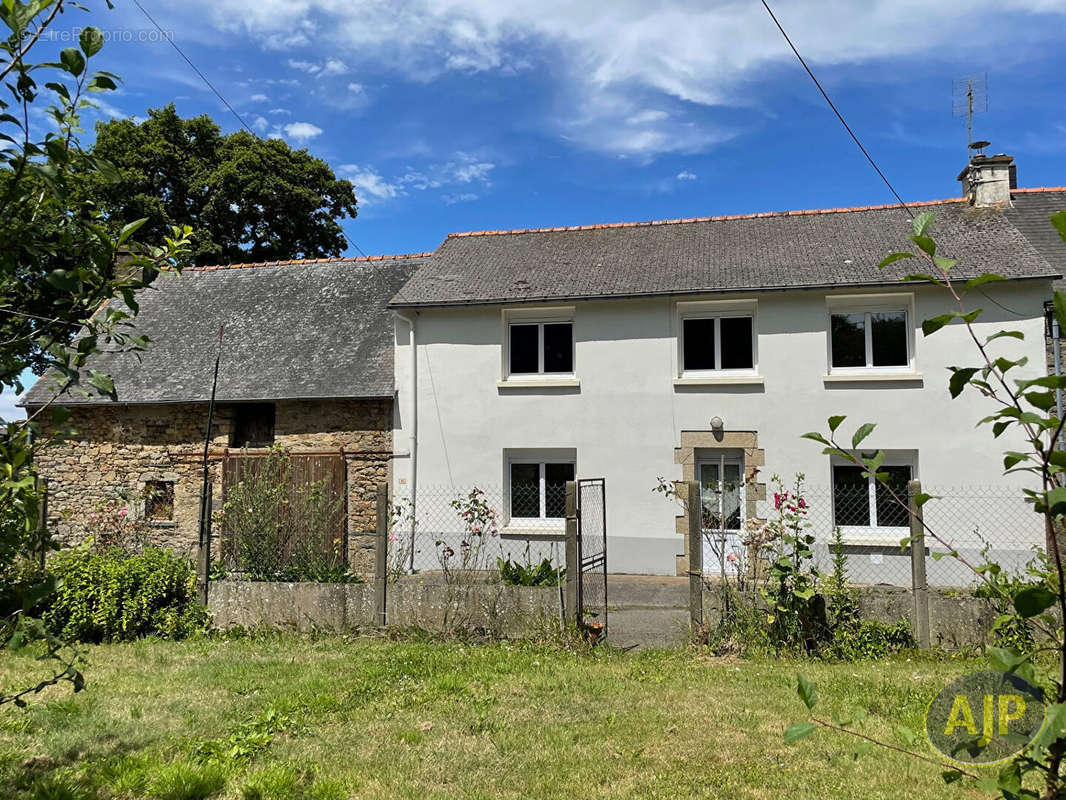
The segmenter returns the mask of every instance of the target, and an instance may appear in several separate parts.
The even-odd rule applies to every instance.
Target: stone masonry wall
[[[193,556],[198,542],[199,499],[207,404],[188,404],[72,407],[68,425],[77,431],[69,440],[39,449],[37,456],[38,471],[48,482],[50,526],[64,544],[75,544],[92,532],[92,514],[109,501],[116,500],[136,519],[144,516],[143,490],[147,481],[174,481],[173,522],[150,522],[151,542]],[[372,565],[376,483],[389,480],[391,459],[391,400],[314,400],[276,402],[275,444],[289,451],[344,452],[347,470],[349,554],[352,568],[367,572]],[[217,406],[208,465],[215,510],[222,504],[221,466],[233,433],[234,407]]]

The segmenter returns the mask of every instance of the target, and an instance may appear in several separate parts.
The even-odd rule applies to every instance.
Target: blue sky
[[[433,250],[448,232],[666,218],[891,202],[891,196],[855,148],[792,56],[759,2],[490,0],[201,0],[142,0],[143,4],[255,130],[308,149],[356,184],[360,215],[344,223],[348,237],[368,254]],[[1066,185],[1066,104],[1064,98],[1066,8],[1065,0],[807,0],[777,1],[775,11],[834,99],[906,200],[958,196],[955,177],[965,162],[965,121],[951,117],[952,79],[988,72],[989,110],[976,118],[975,135],[1016,156],[1021,186]],[[135,6],[124,0],[115,11],[66,12],[56,39],[77,25],[96,24],[110,38],[95,65],[123,76],[121,90],[106,97],[95,118],[134,116],[173,101],[184,116],[208,113],[227,131],[238,124],[170,46],[159,40]],[[0,395],[0,417],[12,399]]]

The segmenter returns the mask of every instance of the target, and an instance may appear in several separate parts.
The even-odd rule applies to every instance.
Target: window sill
[[[827,383],[846,383],[879,382],[891,381],[896,382],[915,382],[923,380],[923,375],[918,372],[894,372],[870,371],[869,372],[831,373],[823,375],[823,381]]]
[[[865,547],[894,548],[897,554],[904,555],[909,551],[901,548],[899,543],[910,536],[910,528],[898,527],[863,528],[859,527],[849,529],[845,526],[841,526],[841,543],[846,546],[856,547]]]
[[[542,378],[517,378],[497,380],[497,387],[502,389],[517,388],[580,388],[580,381],[577,377],[558,378],[544,377]]]
[[[506,540],[545,541],[565,541],[565,524],[560,524],[555,520],[531,520],[527,522],[512,522],[500,529],[500,538]]]
[[[693,376],[676,378],[672,381],[674,386],[688,386],[743,385],[760,386],[764,385],[764,377],[757,375],[724,375],[722,376],[703,376],[697,377]]]

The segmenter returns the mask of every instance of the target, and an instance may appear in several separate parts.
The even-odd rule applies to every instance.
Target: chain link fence
[[[942,542],[927,533],[925,539],[927,584],[932,587],[969,587],[977,581],[973,573],[959,558],[975,567],[992,560],[1013,573],[1018,573],[1046,546],[1043,518],[1035,512],[1017,487],[922,487],[922,492],[934,496],[921,508],[925,524]],[[846,559],[847,580],[854,584],[911,587],[911,558],[909,550],[901,549],[900,542],[910,537],[910,515],[883,486],[872,487],[864,480],[861,485],[803,486],[803,524],[816,541],[813,549],[816,568],[828,573],[833,567],[834,540]],[[755,501],[755,520],[745,519],[743,528],[734,533],[727,532],[724,538],[716,531],[705,531],[711,562],[705,558],[705,572],[717,572],[722,552],[727,563],[740,562],[749,533],[760,521],[776,519],[778,502],[797,503],[796,497],[778,500],[770,490],[766,498]],[[907,500],[906,479],[890,483],[897,497]]]
[[[390,505],[388,571],[391,580],[413,580],[435,583],[450,583],[466,580],[497,581],[522,585],[556,585],[565,565],[565,485],[548,487],[516,487],[505,493],[500,487],[418,487],[417,505],[403,497],[395,498]]]

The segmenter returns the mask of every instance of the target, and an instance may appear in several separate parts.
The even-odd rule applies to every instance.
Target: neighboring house
[[[848,431],[864,421],[879,423],[862,448],[886,450],[886,469],[898,487],[919,478],[926,487],[1019,487],[1018,476],[1003,476],[999,451],[1012,447],[1010,434],[993,443],[988,428],[974,428],[990,404],[971,390],[952,402],[947,392],[948,366],[975,364],[976,354],[963,325],[954,323],[925,338],[920,321],[955,309],[942,289],[902,280],[908,272],[929,270],[921,261],[902,261],[880,270],[877,264],[890,252],[909,248],[910,223],[898,205],[451,235],[395,296],[397,409],[395,491],[423,507],[437,502],[440,494],[476,486],[502,489],[503,540],[518,543],[563,529],[561,486],[575,476],[606,478],[609,570],[670,575],[687,569],[684,514],[652,491],[658,479],[701,481],[705,504],[716,507],[734,538],[748,521],[765,513],[768,478],[801,473],[828,512],[816,533],[822,541],[839,524],[853,554],[888,572],[910,570],[898,547],[907,523],[858,469],[826,456],[801,433],[825,430],[829,415],[846,414]],[[967,297],[968,306],[985,308],[975,327],[981,337],[1006,327],[1024,332],[1025,340],[1000,339],[996,353],[1030,360],[1016,377],[1044,374],[1045,305],[1066,261],[1046,215],[1066,206],[1066,189],[1011,190],[1009,157],[978,157],[961,177],[967,198],[912,204],[913,212],[936,211],[932,233],[944,254],[961,259],[957,280],[995,271],[1008,280],[984,284]],[[1018,558],[1044,539],[1038,525],[1018,532]],[[993,512],[976,523],[994,531],[1014,522]]]
[[[417,256],[330,259],[191,268],[179,276],[163,273],[141,297],[136,329],[153,340],[145,352],[95,355],[88,365],[112,375],[119,401],[64,392],[53,401],[70,409],[74,436],[66,442],[41,448],[37,455],[39,473],[49,481],[49,513],[64,539],[75,542],[91,528],[90,515],[115,498],[133,515],[148,519],[156,542],[190,553],[197,544],[202,461],[219,327],[225,325],[209,461],[216,509],[220,507],[223,490],[220,464],[232,452],[250,447],[253,453],[274,444],[299,453],[319,453],[343,460],[346,493],[348,545],[354,567],[363,569],[370,540],[359,538],[375,530],[374,496],[377,483],[390,477],[394,397],[392,319],[386,303],[425,259]],[[44,377],[20,401],[30,414],[55,396],[54,380]]]

